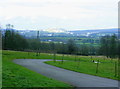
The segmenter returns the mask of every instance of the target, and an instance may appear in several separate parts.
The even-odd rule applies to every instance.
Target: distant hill
[[[117,33],[118,32],[118,28],[114,28],[112,29],[102,29],[90,30],[80,30],[70,31],[68,32],[78,33],[82,33],[93,32],[106,33]]]
[[[103,29],[89,30],[80,30],[68,31],[64,29],[54,29],[52,30],[54,31],[49,31],[53,29],[46,30],[44,30],[40,31],[40,36],[85,36],[89,37],[87,36],[92,37],[97,37],[107,35],[117,34],[118,32],[118,28],[114,28],[110,29]],[[20,33],[20,34],[25,36],[26,37],[31,37],[29,38],[34,37],[32,38],[36,37],[37,33],[37,31],[35,30],[19,30],[13,29],[16,31]],[[0,29],[4,32],[6,30],[4,29]]]
[[[103,29],[89,30],[81,30],[69,31],[71,33],[75,35],[80,35],[93,36],[91,35],[99,36],[110,35],[119,33],[118,32],[118,28],[113,28],[111,29]]]

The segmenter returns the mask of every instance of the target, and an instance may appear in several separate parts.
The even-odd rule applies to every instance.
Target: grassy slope
[[[116,60],[112,60],[108,59],[104,60],[104,58],[100,57],[95,57],[91,60],[90,57],[77,57],[76,60],[80,59],[80,61],[66,61],[65,60],[63,64],[59,61],[55,62],[51,61],[45,62],[45,63],[59,67],[70,70],[82,73],[84,73],[93,75],[103,77],[114,79],[118,79],[118,74],[115,78],[115,62],[119,62]],[[98,73],[96,73],[96,68],[97,64],[92,62],[93,59],[95,60],[99,59],[101,63],[99,63],[98,68]],[[71,56],[71,58],[69,57],[70,60],[73,60]],[[75,60],[75,58],[73,59]]]
[[[2,71],[3,77],[3,87],[70,87],[70,85],[60,82],[56,80],[51,79],[39,74],[28,69],[16,64],[11,61],[14,59],[24,59],[22,58],[29,59],[46,59],[50,58],[49,59],[53,57],[51,55],[45,56],[48,54],[41,54],[41,56],[35,56],[35,53],[30,53],[29,56],[27,52],[23,52],[9,51],[3,51],[3,60],[2,58],[3,64],[2,63],[3,67],[3,73]]]

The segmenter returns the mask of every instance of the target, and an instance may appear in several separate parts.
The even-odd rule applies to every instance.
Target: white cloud
[[[7,21],[8,21],[17,17],[21,17],[28,18],[28,16],[31,20],[31,23],[35,23],[35,21],[38,17],[43,16],[54,18],[56,18],[66,20],[70,19],[75,20],[80,20],[82,19],[89,20],[93,19],[94,23],[96,19],[101,19],[103,18],[107,20],[110,19],[116,19],[117,15],[117,6],[118,0],[1,0],[0,7],[0,17],[2,17],[2,20]],[[92,21],[91,22],[92,24]]]

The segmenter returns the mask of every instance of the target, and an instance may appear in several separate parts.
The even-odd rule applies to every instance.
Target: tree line
[[[109,35],[101,37],[100,39],[100,43],[99,46],[93,46],[92,42],[90,45],[82,44],[80,45],[76,44],[74,40],[70,39],[66,42],[68,43],[62,43],[56,42],[58,43],[52,42],[44,42],[40,41],[40,40],[36,35],[36,40],[35,38],[33,39],[27,39],[22,36],[18,33],[13,30],[8,30],[10,29],[6,30],[4,34],[2,34],[2,49],[5,50],[9,50],[26,51],[42,52],[53,53],[67,54],[82,55],[86,55],[84,56],[93,55],[103,55],[107,57],[114,58],[118,57],[119,55],[119,50],[118,48],[120,47],[120,43],[117,36],[115,35],[109,36]]]
[[[119,54],[120,40],[118,38],[115,34],[111,36],[107,35],[101,38],[101,43],[100,41],[101,44],[99,50],[99,54],[104,55],[108,58],[108,57],[112,58],[116,58],[120,55]]]

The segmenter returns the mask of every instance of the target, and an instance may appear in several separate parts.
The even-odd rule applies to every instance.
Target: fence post
[[[62,56],[62,63],[63,65],[64,54]]]
[[[54,58],[53,59],[55,63],[56,61],[56,54],[55,51],[53,56]]]
[[[80,59],[79,57],[78,62],[77,68],[79,68],[80,63]]]
[[[98,73],[99,61],[98,59],[96,69],[96,73]]]
[[[76,60],[76,54],[75,56],[75,62]]]
[[[115,78],[117,75],[117,62],[115,62]]]
[[[91,60],[93,58],[91,54]]]

